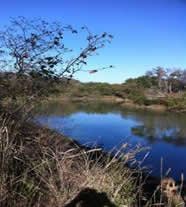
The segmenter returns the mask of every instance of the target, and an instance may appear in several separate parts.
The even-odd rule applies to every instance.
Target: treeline
[[[79,53],[76,57],[64,60],[65,54],[74,51],[70,48],[66,47],[63,42],[64,33],[75,35],[79,32],[70,26],[66,27],[55,23],[49,23],[43,20],[28,20],[22,17],[11,21],[10,25],[0,32],[0,103],[6,99],[17,100],[21,98],[36,100],[42,99],[47,96],[51,96],[57,92],[65,96],[79,97],[90,96],[114,96],[125,99],[129,99],[138,104],[151,104],[155,102],[160,103],[164,101],[158,99],[154,94],[162,93],[165,96],[180,94],[180,92],[184,93],[186,86],[186,70],[177,68],[169,69],[158,67],[146,72],[146,74],[137,78],[132,78],[127,80],[122,84],[96,83],[81,83],[74,80],[73,77],[77,71],[81,71],[83,66],[86,65],[89,57],[95,54],[95,52],[105,46],[105,44],[111,41],[112,36],[106,33],[96,34],[94,35],[89,33],[86,27],[81,28],[87,34],[86,45]],[[147,93],[151,88],[151,98],[153,101],[148,98]],[[99,70],[87,71],[90,72],[96,72]],[[178,103],[183,102],[180,99]],[[10,103],[16,103],[14,101]]]
[[[174,92],[178,92],[184,90],[185,90],[186,84],[186,69],[172,68],[174,69],[166,69],[162,67],[158,67],[154,69],[147,72],[146,75],[149,77],[155,77],[157,81],[158,87],[158,88],[164,92],[170,93]]]
[[[186,87],[186,69],[165,69],[162,67],[157,67],[157,68],[147,71],[145,75],[135,78],[127,79],[124,83],[120,84],[98,83],[93,82],[85,83],[78,82],[70,84],[63,92],[63,95],[73,97],[73,98],[78,97],[90,97],[99,99],[103,96],[112,96],[132,101],[134,104],[143,105],[152,105],[156,104],[165,106],[171,110],[186,110],[186,97],[185,93]],[[59,90],[62,94],[62,90],[59,87]]]
[[[23,17],[20,17],[11,19],[10,24],[5,26],[0,32],[0,105],[5,100],[9,100],[13,105],[16,101],[21,99],[21,103],[29,102],[32,100],[37,101],[44,98],[49,95],[54,94],[58,89],[62,90],[65,86],[74,76],[77,72],[82,70],[83,66],[87,64],[89,57],[95,55],[97,51],[104,47],[109,43],[111,43],[113,36],[105,32],[98,34],[91,33],[87,27],[82,27],[81,29],[77,30],[70,25],[64,25],[58,22],[48,22],[42,19],[27,19]],[[82,31],[85,35],[85,44],[80,50],[77,48],[71,48],[64,42],[64,37],[69,36],[78,36]],[[101,69],[111,68],[112,66],[100,68],[90,72],[98,71]]]
[[[70,87],[72,88],[67,92],[72,92],[72,95],[83,96],[87,95],[90,96],[91,94],[96,95],[115,95],[121,97],[126,97],[126,94],[127,95],[144,92],[148,89],[153,89],[165,94],[166,95],[173,93],[174,94],[180,92],[184,92],[186,88],[186,70],[184,69],[165,69],[162,67],[158,67],[151,70],[147,71],[145,75],[135,78],[131,78],[126,80],[124,83],[120,84],[98,83],[94,82],[84,83],[80,83],[75,85],[76,89],[73,88],[73,83]]]
[[[145,88],[149,88],[154,87],[160,90],[165,93],[170,93],[174,92],[174,93],[185,90],[186,84],[186,69],[166,69],[162,67],[158,66],[158,67],[151,70],[147,71],[145,76],[137,77],[139,78],[130,79],[126,80],[125,84],[135,83]]]

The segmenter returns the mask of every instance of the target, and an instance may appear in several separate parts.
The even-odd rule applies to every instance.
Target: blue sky
[[[145,71],[157,66],[170,67],[179,67],[186,68],[186,0],[26,0],[0,0],[0,25],[8,23],[10,17],[23,16],[31,18],[34,17],[41,17],[50,20],[58,20],[67,24],[71,24],[79,29],[83,25],[87,25],[92,32],[99,33],[106,31],[114,35],[113,43],[100,51],[100,55],[90,59],[88,67],[92,69],[99,67],[110,65],[114,65],[115,69],[100,72],[92,75],[82,72],[76,75],[76,78],[82,81],[98,81],[116,83],[120,83],[130,77],[135,77],[144,74]],[[74,48],[80,44],[74,42]]]

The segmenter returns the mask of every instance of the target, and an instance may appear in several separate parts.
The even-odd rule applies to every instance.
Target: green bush
[[[133,78],[127,79],[125,83],[128,84],[136,84],[140,87],[146,88],[150,88],[156,86],[156,88],[158,84],[157,83],[157,79],[154,77],[145,76],[141,76],[137,78]]]
[[[186,111],[186,96],[185,94],[180,98],[174,98],[172,97],[167,99],[167,106],[169,110],[180,111]]]

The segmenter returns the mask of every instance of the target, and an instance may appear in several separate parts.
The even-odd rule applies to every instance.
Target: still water
[[[39,123],[70,137],[82,144],[85,144],[90,146],[95,145],[101,146],[105,150],[109,151],[115,147],[121,145],[122,143],[129,142],[131,146],[139,145],[150,148],[148,155],[143,163],[152,173],[155,176],[160,176],[160,172],[161,160],[163,160],[163,170],[164,174],[170,167],[171,169],[169,175],[174,177],[175,179],[179,179],[182,172],[186,177],[186,114],[166,113],[161,113],[145,111],[139,111],[128,109],[124,109],[112,104],[94,103],[69,103],[63,104],[59,103],[53,103],[45,104],[39,108],[36,118]]]

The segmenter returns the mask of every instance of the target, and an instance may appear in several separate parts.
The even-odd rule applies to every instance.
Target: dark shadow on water
[[[116,207],[109,199],[106,193],[102,192],[102,193],[97,192],[95,189],[87,188],[83,189],[69,204],[65,205],[65,207]]]

